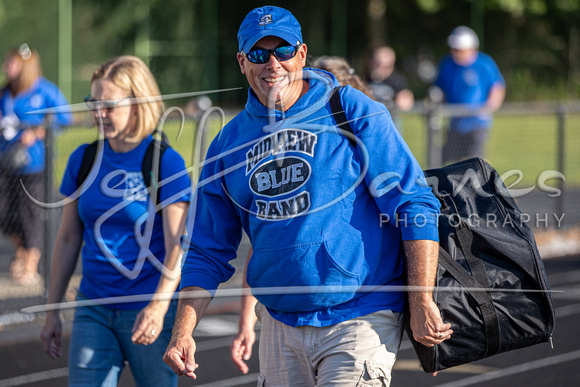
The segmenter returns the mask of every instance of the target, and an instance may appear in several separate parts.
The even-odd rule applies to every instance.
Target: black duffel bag
[[[474,158],[444,167],[425,171],[427,181],[442,204],[439,226],[440,244],[439,264],[434,299],[441,312],[443,322],[450,323],[453,333],[450,339],[432,347],[427,347],[414,340],[409,324],[406,330],[425,372],[433,372],[485,358],[495,354],[529,346],[550,340],[553,331],[555,316],[547,278],[532,232],[513,199],[509,195],[498,173],[482,159]]]

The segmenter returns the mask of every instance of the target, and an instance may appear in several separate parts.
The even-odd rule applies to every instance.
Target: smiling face
[[[137,112],[136,105],[131,105],[122,102],[110,109],[98,109],[94,110],[93,115],[96,125],[101,129],[101,125],[104,133],[104,137],[114,142],[122,142],[136,130],[137,124]],[[119,100],[130,96],[130,92],[118,86],[111,81],[106,79],[97,79],[92,82],[91,89],[91,98],[97,101],[112,100]]]
[[[296,55],[291,59],[284,61],[280,61],[272,54],[266,63],[261,64],[251,63],[244,54],[238,53],[237,57],[241,71],[246,77],[252,89],[260,101],[264,106],[271,107],[284,111],[288,109],[305,93],[308,88],[308,83],[302,79],[302,70],[306,63],[307,46],[302,43]],[[253,49],[272,49],[289,45],[289,43],[278,37],[268,36],[261,39],[254,45]]]

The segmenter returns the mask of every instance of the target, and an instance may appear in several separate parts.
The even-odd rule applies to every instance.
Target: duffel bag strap
[[[458,241],[472,273],[473,278],[479,283],[482,288],[489,289],[490,286],[485,267],[481,259],[475,257],[472,251],[473,240],[473,236],[467,225],[462,221],[455,228]]]
[[[455,203],[450,195],[443,191],[443,201],[447,205],[447,200],[450,201],[451,208],[455,210],[455,214],[459,217],[460,221],[457,225],[454,225],[454,227],[459,245],[465,257],[473,277],[479,283],[482,288],[488,289],[490,286],[486,271],[482,260],[474,256],[472,251],[473,239],[473,235],[467,224],[463,221]]]
[[[486,337],[486,350],[485,357],[492,356],[498,352],[500,343],[499,328],[499,322],[497,314],[490,295],[485,287],[484,287],[477,281],[460,265],[455,261],[447,251],[440,247],[439,256],[439,262],[466,290],[478,304],[482,315]]]

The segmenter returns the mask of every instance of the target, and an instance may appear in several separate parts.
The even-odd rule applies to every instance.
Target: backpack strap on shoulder
[[[339,86],[334,88],[329,103],[333,116],[338,128],[344,133],[347,132],[353,134],[353,131],[349,123],[342,105],[339,92],[344,86]],[[354,147],[356,147],[356,142],[352,137],[347,136],[350,144]]]
[[[162,157],[165,151],[170,147],[166,139],[165,135],[162,134],[162,139],[153,139],[147,148],[143,159],[141,168],[144,182],[149,192],[151,198],[158,208],[160,201],[160,189],[159,182],[161,178],[160,175],[160,166]]]
[[[94,142],[88,145],[85,149],[82,160],[80,166],[77,178],[77,186],[80,187],[88,176],[91,170],[95,160],[98,147],[98,141],[94,141]]]
[[[147,147],[142,163],[141,167],[144,183],[148,190],[151,198],[158,207],[160,200],[159,194],[160,190],[159,184],[160,178],[160,165],[162,157],[166,149],[170,147],[168,143],[167,138],[162,132],[157,132],[161,134],[161,139],[153,139]],[[98,141],[95,141],[86,147],[81,163],[77,179],[77,186],[80,187],[88,176],[93,166],[95,160],[98,147]],[[157,160],[156,164],[153,160]]]

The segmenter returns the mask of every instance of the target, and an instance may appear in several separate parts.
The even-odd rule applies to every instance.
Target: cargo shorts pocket
[[[357,386],[362,387],[386,387],[390,385],[391,375],[391,366],[384,364],[371,361],[365,361],[363,372],[360,379],[359,383],[357,383]]]
[[[262,309],[264,308],[262,304],[258,302],[255,304],[254,311],[256,316],[261,323],[262,320]]]

